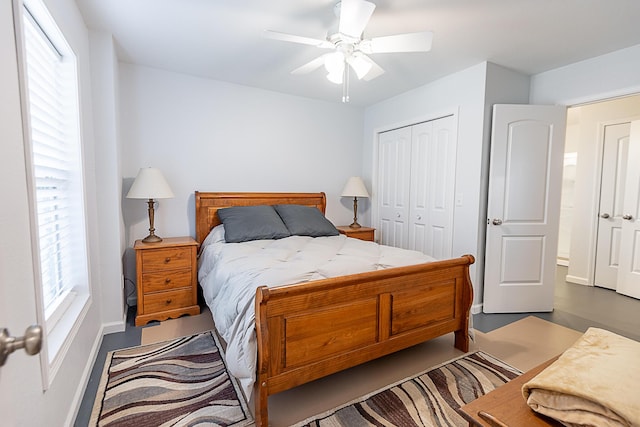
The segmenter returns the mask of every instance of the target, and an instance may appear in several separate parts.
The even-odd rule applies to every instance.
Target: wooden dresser
[[[356,238],[362,240],[370,241],[374,241],[374,236],[375,228],[368,227],[352,228],[348,226],[337,226],[338,231],[342,234],[344,234],[348,237]]]
[[[135,321],[136,326],[144,325],[152,320],[160,321],[181,316],[187,314],[193,315],[201,313],[197,301],[197,265],[196,256],[198,243],[190,237],[176,237],[174,238],[165,238],[159,243],[143,243],[140,239],[135,242],[137,277],[137,315]]]

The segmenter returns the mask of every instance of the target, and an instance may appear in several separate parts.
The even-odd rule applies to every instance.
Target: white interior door
[[[2,137],[0,145],[0,156],[3,160],[3,165],[0,169],[0,198],[5,202],[0,210],[0,305],[0,328],[6,328],[13,337],[23,336],[27,327],[37,322],[30,233],[29,208],[28,204],[22,126],[22,117],[20,113],[20,101],[17,57],[13,23],[13,1],[0,2],[0,55],[3,59],[0,63],[0,92],[2,96],[3,109],[0,115],[0,126]],[[0,425],[6,426],[29,425],[44,425],[41,421],[44,412],[43,401],[56,403],[56,390],[50,390],[43,394],[40,357],[27,355],[24,350],[18,350],[7,357],[5,365],[0,368]]]
[[[640,299],[640,171],[640,125],[640,121],[633,121],[631,125],[628,149],[628,165],[625,186],[624,211],[622,218],[622,234],[620,250],[620,264],[618,274],[618,281],[617,292]]]
[[[377,196],[379,217],[378,232],[381,244],[404,248],[408,248],[408,223],[410,190],[409,186],[410,178],[411,131],[408,126],[379,134],[379,149],[378,153],[379,161]]]
[[[627,172],[627,163],[629,142],[630,122],[606,125],[604,131],[602,171],[596,252],[595,273],[595,285],[615,290],[617,285],[620,256],[620,246],[622,234],[622,220],[625,196],[625,184]]]
[[[506,105],[495,105],[493,111],[486,245],[483,311],[487,313],[552,311],[553,306],[561,189],[561,183],[566,125],[566,108],[560,106]]]

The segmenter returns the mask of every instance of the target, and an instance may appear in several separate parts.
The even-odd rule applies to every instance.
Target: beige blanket
[[[581,338],[552,364],[535,377],[523,385],[522,391],[528,405],[535,411],[553,418],[568,426],[640,426],[640,343],[601,329],[589,328]]]

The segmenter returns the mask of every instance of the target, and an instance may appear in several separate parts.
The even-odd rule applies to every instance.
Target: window
[[[47,335],[46,357],[55,374],[57,359],[77,320],[88,297],[88,279],[83,178],[79,123],[78,88],[75,55],[41,1],[25,1],[22,12],[23,62],[25,72],[26,106],[28,129],[27,157],[32,205],[32,218],[34,225],[34,253],[38,286],[39,318]]]

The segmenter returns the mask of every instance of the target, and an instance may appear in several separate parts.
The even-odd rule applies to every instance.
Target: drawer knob
[[[166,257],[164,261],[165,263],[169,263],[171,260],[171,258],[170,257]]]
[[[166,305],[169,305],[173,302],[171,301],[173,300],[169,299],[167,300],[166,301]]]
[[[166,278],[165,281],[166,284],[169,284],[171,282],[171,278]]]

